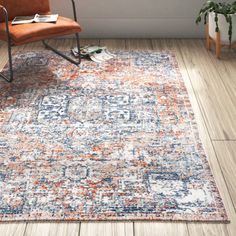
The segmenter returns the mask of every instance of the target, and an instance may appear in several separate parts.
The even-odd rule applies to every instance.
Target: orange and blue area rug
[[[0,221],[42,220],[155,220],[214,221],[227,222],[227,215],[206,158],[199,136],[197,127],[185,85],[180,73],[174,54],[170,52],[136,52],[116,51],[116,59],[100,64],[83,60],[81,66],[77,67],[48,52],[28,52],[15,55],[14,63],[15,81],[10,84],[0,80]]]

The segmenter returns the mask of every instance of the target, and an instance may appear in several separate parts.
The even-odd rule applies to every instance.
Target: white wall
[[[91,37],[110,38],[114,37],[118,38],[131,37],[143,37],[147,38],[156,37],[203,37],[204,26],[195,26],[195,18],[201,6],[206,0],[125,0],[76,0],[79,21],[83,29],[82,37]],[[71,0],[51,0],[52,11],[59,14],[72,17]]]

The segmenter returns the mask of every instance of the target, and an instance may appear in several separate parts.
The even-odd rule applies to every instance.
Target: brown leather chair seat
[[[21,45],[27,43],[38,41],[42,40],[45,47],[51,50],[58,55],[70,62],[78,66],[81,62],[79,35],[81,28],[77,21],[77,17],[75,0],[70,0],[72,7],[73,12],[74,20],[67,18],[59,16],[59,17],[56,23],[37,23],[16,25],[12,25],[11,22],[16,16],[31,16],[37,14],[44,15],[50,14],[50,7],[49,0],[0,0],[0,40],[6,41],[8,45],[9,69],[9,73],[10,74],[6,75],[0,72],[0,78],[2,78],[9,82],[13,82],[13,64],[11,48],[12,45]],[[49,43],[43,40],[56,37],[66,35],[70,35],[75,33],[76,45],[79,56],[77,60],[60,51]]]
[[[41,40],[55,37],[60,36],[67,35],[80,32],[81,28],[79,24],[71,19],[59,16],[57,22],[55,23],[37,23],[27,24],[15,25],[11,25],[11,22],[9,22],[9,30],[11,39],[14,45],[19,45],[27,43]],[[6,27],[5,22],[1,22],[0,25],[0,40],[6,40]]]

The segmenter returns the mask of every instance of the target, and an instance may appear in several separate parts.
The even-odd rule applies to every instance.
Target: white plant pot
[[[229,36],[228,34],[229,24],[226,20],[224,15],[220,14],[218,14],[218,24],[220,32],[221,38],[221,43],[227,45],[229,45]],[[216,27],[215,18],[215,14],[216,13],[212,12],[210,13],[209,14],[209,36],[215,40],[216,40],[216,33],[215,31]],[[236,40],[236,14],[232,14],[232,42],[235,42]]]

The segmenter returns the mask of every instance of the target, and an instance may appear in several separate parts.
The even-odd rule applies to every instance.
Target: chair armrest
[[[0,5],[0,15],[3,10],[5,17],[6,28],[7,40],[10,45],[11,38],[10,40],[9,26],[9,23],[8,12],[6,8],[4,6]]]
[[[3,11],[5,18],[5,20],[8,24],[8,13],[5,7],[1,5],[0,6],[1,13]]]
[[[74,19],[77,23],[77,14],[76,10],[75,1],[73,0],[71,0],[72,4],[73,11]]]

